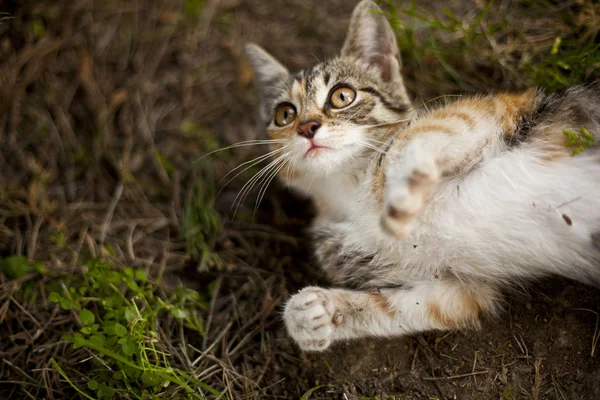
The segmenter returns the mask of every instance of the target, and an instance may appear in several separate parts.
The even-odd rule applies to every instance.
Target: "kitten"
[[[600,284],[600,152],[594,147],[572,157],[562,131],[586,128],[597,138],[600,134],[600,84],[577,86],[553,95],[536,89],[516,94],[505,93],[465,98],[415,116],[403,83],[400,57],[393,31],[375,3],[362,0],[355,9],[340,57],[293,75],[257,45],[246,46],[263,92],[262,113],[267,119],[275,160],[272,166],[286,184],[312,197],[319,212],[312,226],[317,258],[326,273],[336,282],[356,290],[307,287],[291,298],[285,307],[284,320],[290,335],[303,350],[326,350],[334,341],[370,336],[395,336],[428,330],[478,327],[480,314],[497,314],[501,304],[500,288],[554,273],[587,283]]]

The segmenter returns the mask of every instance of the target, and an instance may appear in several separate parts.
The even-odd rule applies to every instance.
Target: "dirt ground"
[[[75,0],[67,2],[4,1],[0,10],[14,17],[0,24],[0,254],[22,254],[60,269],[73,261],[57,249],[51,234],[59,230],[73,246],[91,255],[102,254],[110,243],[119,262],[163,273],[172,281],[178,280],[207,294],[206,336],[188,338],[193,345],[210,353],[203,380],[232,398],[327,399],[393,398],[400,399],[600,399],[599,320],[600,290],[562,279],[549,279],[507,296],[505,311],[497,320],[486,320],[480,332],[432,333],[412,337],[384,340],[370,339],[338,344],[320,354],[301,353],[284,333],[280,316],[282,303],[294,292],[309,284],[327,285],[310,255],[310,245],[304,233],[312,214],[311,204],[274,183],[254,216],[254,193],[240,209],[243,218],[232,219],[230,208],[245,179],[237,179],[224,188],[221,177],[243,161],[260,154],[261,148],[240,148],[209,161],[219,193],[215,206],[224,220],[224,229],[212,245],[228,262],[223,267],[210,266],[199,273],[180,236],[183,208],[199,175],[194,162],[211,148],[213,139],[224,145],[261,136],[256,116],[256,92],[241,47],[247,41],[259,43],[293,70],[336,55],[341,48],[354,2],[342,0],[207,0],[196,10],[184,1],[111,1]],[[52,390],[29,388],[34,398],[61,398],[78,395],[46,365],[50,356],[66,361],[75,354],[65,345],[46,353],[46,346],[69,327],[40,304],[39,322],[50,328],[36,339],[22,340],[17,323],[0,322],[0,356],[5,362],[0,368],[0,392],[11,398],[26,398],[19,369]],[[424,63],[406,63],[407,84],[414,98],[426,100],[440,94],[479,89],[522,87],[522,83],[485,70],[468,81],[435,82]],[[481,7],[478,1],[458,3],[460,13]],[[17,309],[0,303],[0,320]],[[510,10],[511,2],[502,2],[497,11]],[[14,284],[1,277],[1,290]],[[554,40],[545,30],[539,40]],[[425,6],[436,8],[440,2],[423,2]],[[29,358],[36,351],[47,359]]]

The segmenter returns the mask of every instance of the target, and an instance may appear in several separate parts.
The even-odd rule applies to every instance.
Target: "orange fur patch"
[[[441,328],[450,329],[457,329],[471,325],[473,321],[477,320],[481,312],[481,305],[473,295],[467,292],[463,292],[460,296],[460,306],[451,310],[442,309],[442,305],[435,301],[431,301],[426,304],[426,311],[430,318],[436,322]]]
[[[472,126],[475,124],[476,120],[472,115],[464,111],[462,111],[456,107],[449,107],[438,110],[432,114],[439,119],[451,119],[453,118],[461,120],[468,126]]]
[[[536,89],[530,89],[520,94],[502,93],[495,96],[496,116],[498,121],[502,127],[505,135],[510,136],[514,135],[519,120],[521,116],[529,113],[533,110],[536,94]]]
[[[425,123],[424,124],[422,119],[418,124],[413,127],[409,127],[402,136],[411,136],[418,133],[433,132],[439,132],[449,134],[454,134],[455,130],[452,129],[448,126],[433,122]],[[437,118],[431,118],[435,121],[437,121]]]
[[[380,293],[369,293],[369,298],[376,308],[383,312],[391,318],[394,317],[396,311],[394,306],[392,305],[384,294]]]

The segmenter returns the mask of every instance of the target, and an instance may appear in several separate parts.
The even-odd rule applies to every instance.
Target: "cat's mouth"
[[[333,150],[329,147],[323,146],[318,145],[313,142],[312,141],[310,146],[305,153],[304,157],[314,157],[316,156],[322,152],[328,150]]]

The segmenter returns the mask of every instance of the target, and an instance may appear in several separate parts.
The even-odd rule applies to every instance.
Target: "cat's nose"
[[[320,128],[321,124],[313,120],[310,121],[302,122],[301,122],[297,130],[300,135],[308,139],[312,139],[315,135],[318,129]]]

